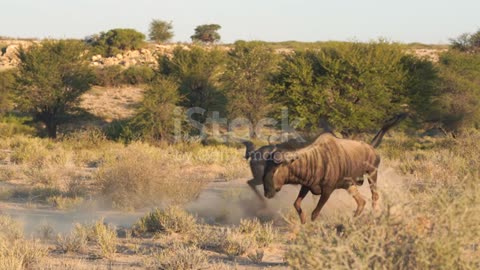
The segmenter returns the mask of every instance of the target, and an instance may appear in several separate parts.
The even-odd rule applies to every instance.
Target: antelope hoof
[[[357,208],[357,210],[355,212],[354,217],[357,217],[362,213],[366,203],[363,199],[362,201],[359,202]]]
[[[306,216],[304,212],[303,211],[300,215],[301,224],[305,224],[306,222]]]
[[[319,213],[317,213],[313,212],[311,218],[312,222],[316,220],[319,215]]]

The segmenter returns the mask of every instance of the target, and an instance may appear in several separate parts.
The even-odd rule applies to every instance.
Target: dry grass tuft
[[[142,235],[146,233],[156,233],[160,232],[173,233],[189,233],[195,231],[197,225],[195,217],[188,213],[184,210],[178,207],[169,207],[164,210],[156,209],[143,217],[133,226],[133,231],[137,234]]]
[[[68,235],[58,235],[55,242],[56,248],[59,251],[63,253],[78,252],[82,253],[86,250],[87,244],[87,240],[86,235],[82,234],[79,234],[78,231],[74,231]]]
[[[162,150],[146,144],[135,143],[130,145],[118,153],[115,159],[107,161],[99,170],[96,174],[96,178],[100,185],[102,194],[111,202],[113,207],[128,209],[148,206],[157,205],[161,202],[169,202],[177,204],[185,203],[196,197],[205,183],[201,181],[178,176],[178,168],[176,162],[175,157]]]
[[[104,224],[103,220],[98,220],[93,226],[93,231],[97,245],[100,247],[101,252],[101,256],[109,259],[113,258],[116,252],[117,238],[116,230],[107,225]]]
[[[37,241],[28,241],[23,239],[23,235],[20,224],[9,217],[1,215],[0,218],[0,269],[10,270],[11,269],[24,269],[34,265],[47,255],[47,251],[39,245]]]
[[[232,258],[244,255],[253,248],[255,248],[255,241],[250,235],[241,233],[238,229],[230,229],[229,227],[226,231],[220,245],[221,252]]]
[[[153,258],[147,264],[149,268],[168,270],[180,270],[178,269],[193,270],[208,269],[208,259],[206,254],[202,250],[197,247],[193,246],[183,246],[175,245],[171,247],[164,250],[153,256]]]
[[[445,138],[433,140],[426,138],[420,140],[413,138],[401,137],[387,140],[381,151],[384,155],[384,165],[395,167],[406,175],[406,180],[400,181],[383,192],[383,210],[375,216],[365,215],[355,219],[338,215],[302,227],[284,256],[292,269],[378,269],[476,269],[480,264],[478,249],[480,225],[480,190],[476,180],[480,178],[480,154],[476,149],[480,136],[480,132],[474,131],[455,138]]]

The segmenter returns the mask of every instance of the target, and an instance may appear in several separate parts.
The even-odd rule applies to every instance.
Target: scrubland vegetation
[[[156,269],[238,269],[270,267],[280,269],[478,269],[480,265],[480,190],[478,185],[480,158],[476,145],[480,137],[479,125],[480,61],[475,34],[461,37],[435,62],[406,53],[405,45],[379,41],[366,44],[332,42],[312,45],[291,44],[294,51],[279,53],[271,43],[238,41],[229,48],[196,45],[186,49],[178,46],[171,55],[161,55],[156,66],[137,65],[126,69],[115,66],[92,70],[85,58],[90,53],[110,55],[123,50],[140,48],[145,37],[126,29],[115,29],[86,40],[87,45],[77,41],[51,41],[20,51],[20,68],[0,73],[0,211],[4,208],[13,215],[0,214],[0,269],[106,269],[126,267]],[[318,222],[301,225],[291,204],[280,213],[261,214],[263,205],[258,201],[258,218],[241,220],[238,224],[226,224],[205,219],[188,210],[188,205],[196,202],[205,188],[214,181],[223,182],[251,177],[243,146],[234,140],[219,141],[212,137],[229,138],[235,131],[250,134],[260,144],[267,142],[262,130],[274,135],[281,128],[281,107],[288,107],[289,120],[300,119],[296,130],[307,136],[320,133],[322,120],[328,122],[339,136],[366,138],[393,114],[407,111],[410,116],[396,131],[388,136],[379,150],[382,160],[379,181],[381,208],[376,211],[367,209],[363,215],[354,219],[349,209],[321,215]],[[131,84],[143,89],[143,99],[130,108],[129,116],[121,119],[96,115],[79,105],[82,96],[94,86],[113,88]],[[24,233],[15,209],[70,214],[92,209],[107,211],[104,219],[85,220],[64,230],[38,222],[35,232]],[[230,129],[224,122],[216,135],[210,130],[215,113],[228,119],[243,117],[255,125],[267,116],[278,122],[260,130]],[[108,222],[109,211],[115,213],[142,213],[141,217],[127,226]],[[206,137],[183,116],[191,106],[206,109],[192,119],[207,127]],[[396,171],[392,180],[381,172],[388,169]],[[226,206],[236,195],[231,192],[224,195]],[[233,191],[252,195],[245,183],[245,190]]]

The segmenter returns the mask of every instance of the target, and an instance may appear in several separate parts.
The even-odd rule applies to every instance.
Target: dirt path
[[[284,186],[280,192],[272,199],[265,201],[267,206],[266,209],[262,207],[262,203],[250,189],[246,182],[249,179],[237,179],[237,180],[226,182],[212,182],[207,187],[200,195],[198,199],[187,206],[188,210],[197,214],[208,223],[218,223],[237,224],[243,218],[251,218],[256,217],[273,220],[281,218],[281,214],[293,210],[293,203],[297,196],[300,188],[299,186]],[[344,190],[335,190],[331,197],[322,210],[320,218],[335,214],[339,212],[343,212],[348,215],[353,213],[356,208],[356,204],[353,198]],[[404,178],[400,176],[391,168],[387,168],[381,167],[378,182],[378,187],[381,192],[380,205],[382,205],[382,197],[386,194],[393,194],[402,190],[401,183],[405,183]],[[366,180],[365,183],[358,189],[367,202],[366,211],[371,211],[371,195],[370,188]],[[311,211],[317,204],[319,197],[309,193],[301,205],[308,211]],[[263,194],[263,187],[258,185],[257,189]]]
[[[266,200],[266,207],[262,207],[262,203],[254,194],[246,183],[247,178],[224,182],[210,182],[197,199],[186,206],[187,211],[195,214],[206,222],[212,224],[238,224],[240,219],[258,217],[264,220],[273,220],[281,218],[281,214],[293,210],[292,205],[299,191],[299,186],[284,186],[274,199]],[[10,215],[24,223],[26,234],[35,232],[39,224],[49,224],[58,232],[67,232],[72,228],[72,224],[79,222],[89,222],[104,217],[106,222],[119,226],[129,226],[150,209],[134,212],[125,212],[100,209],[94,202],[88,202],[75,211],[62,211],[49,207],[33,205],[26,203],[0,202],[0,212]],[[356,205],[352,197],[344,190],[336,190],[332,195],[322,211],[320,218],[340,212],[353,213]],[[381,168],[378,183],[380,191],[384,193],[391,193],[399,190],[399,184],[405,181],[390,168]],[[358,189],[367,201],[366,211],[371,211],[371,194],[367,181]],[[302,205],[308,211],[314,208],[319,197],[308,194]],[[258,190],[263,194],[263,187],[258,185]]]
[[[225,226],[239,223],[240,219],[256,217],[266,221],[273,221],[277,224],[281,224],[285,213],[293,212],[293,203],[299,191],[299,186],[285,186],[272,200],[266,200],[266,208],[250,189],[246,183],[247,179],[238,179],[230,182],[211,182],[204,190],[195,201],[187,205],[186,209],[207,223]],[[103,218],[107,223],[123,227],[129,227],[137,221],[139,217],[145,214],[149,209],[130,213],[117,211],[103,210],[93,203],[87,204],[74,211],[64,211],[56,210],[50,207],[30,205],[26,203],[0,202],[1,213],[10,215],[24,224],[25,234],[35,236],[43,225],[49,225],[54,229],[54,233],[69,233],[75,223],[88,223]],[[237,269],[288,269],[283,260],[285,249],[285,243],[279,242],[266,249],[262,263],[254,264],[247,258],[239,257],[234,263],[224,255],[207,250],[209,257],[221,264],[233,266]],[[345,190],[336,190],[321,212],[320,219],[336,214],[352,215],[356,206],[352,197]],[[381,168],[379,178],[379,190],[383,196],[388,196],[389,201],[402,192],[401,183],[405,181],[392,168]],[[123,265],[137,266],[141,264],[141,258],[135,255],[117,254],[114,265],[115,270]],[[368,202],[365,212],[371,211],[371,194],[367,181],[358,189]],[[309,194],[304,201],[303,207],[309,214],[318,200],[318,196],[313,196]],[[103,264],[108,262],[85,260],[85,264]],[[66,258],[53,255],[50,260],[61,261]],[[259,191],[263,194],[263,186],[258,186]]]

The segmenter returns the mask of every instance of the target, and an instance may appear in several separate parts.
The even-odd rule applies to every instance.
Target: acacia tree
[[[191,37],[192,41],[196,42],[197,41],[203,42],[206,43],[211,43],[218,42],[221,38],[219,33],[217,31],[221,29],[221,26],[217,24],[203,24],[205,25],[200,25],[195,28],[195,33]]]
[[[172,57],[165,55],[160,57],[158,73],[176,81],[179,85],[180,94],[186,98],[180,104],[187,108],[196,107],[200,107],[209,111],[223,111],[223,105],[225,102],[223,95],[220,90],[218,84],[219,78],[223,71],[225,60],[225,53],[217,49],[208,50],[198,47],[194,47],[189,50],[178,47],[174,49]]]
[[[404,54],[398,45],[380,42],[366,44],[358,43],[337,44],[333,47],[327,47],[317,51],[300,52],[287,56],[285,61],[280,65],[280,70],[275,79],[274,97],[280,103],[289,107],[291,117],[303,119],[304,128],[308,126],[316,127],[322,118],[326,120],[345,135],[372,130],[376,129],[385,119],[402,110],[402,105],[408,103],[408,94],[405,87],[407,79],[407,72],[402,64]]]
[[[228,100],[227,107],[228,112],[231,117],[244,117],[249,120],[254,128],[259,121],[269,113],[273,107],[268,95],[267,90],[270,86],[270,81],[272,73],[276,67],[276,56],[270,48],[259,42],[248,42],[240,41],[235,43],[234,49],[229,52],[229,60],[223,79],[226,95]],[[251,136],[256,137],[255,130],[250,130]]]
[[[137,114],[131,121],[129,127],[133,138],[140,138],[156,140],[167,140],[173,137],[175,120],[174,110],[182,98],[179,93],[179,87],[177,82],[159,75],[157,78],[150,83],[145,93],[144,99],[141,103]]]
[[[59,41],[46,41],[38,45],[34,45],[28,49],[21,48],[18,53],[20,61],[18,76],[16,78],[18,85],[16,102],[20,109],[32,113],[38,121],[43,122],[46,127],[47,133],[50,138],[56,138],[59,117],[63,115],[76,105],[81,94],[90,89],[91,84],[94,80],[94,76],[85,59],[85,47],[81,42],[70,40],[63,40]]]
[[[478,31],[472,34],[468,33],[465,33],[454,39],[450,39],[452,48],[463,52],[479,52],[480,50],[480,30],[478,30]]]
[[[169,40],[170,40],[173,36],[172,28],[173,30],[172,22],[170,22],[159,20],[153,20],[150,24],[149,35],[149,39],[156,42],[165,42]]]
[[[118,53],[125,50],[137,50],[143,47],[145,43],[145,35],[139,32],[134,29],[128,29],[119,28],[115,29],[112,29],[106,32],[100,32],[102,33],[90,36],[85,39],[85,43],[92,48],[88,48],[93,52],[98,53],[108,57],[113,56]]]

